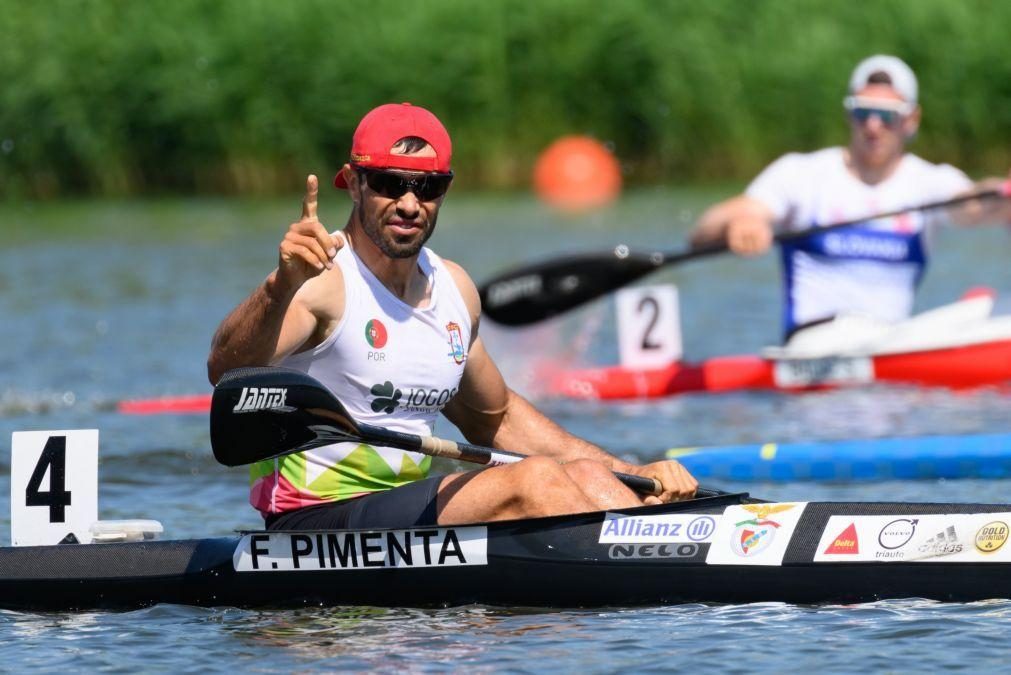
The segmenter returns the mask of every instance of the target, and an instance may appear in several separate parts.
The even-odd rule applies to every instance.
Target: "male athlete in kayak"
[[[360,422],[428,436],[440,411],[472,442],[520,451],[533,456],[515,464],[429,478],[430,457],[416,453],[344,442],[259,463],[251,469],[251,503],[265,516],[268,528],[321,529],[434,525],[553,515],[642,505],[645,500],[616,479],[612,471],[655,477],[664,486],[661,496],[645,498],[646,504],[691,498],[698,483],[677,461],[633,466],[562,430],[506,385],[478,335],[480,300],[472,280],[463,269],[423,246],[434,231],[438,213],[452,180],[450,136],[431,112],[408,104],[387,104],[370,111],[361,121],[353,137],[351,156],[333,182],[353,200],[346,228],[331,235],[317,217],[318,178],[308,176],[301,218],[291,225],[280,246],[279,265],[251,295],[225,318],[215,335],[207,365],[212,384],[228,370],[243,366],[277,365],[304,371],[327,385]]]
[[[915,137],[920,121],[917,78],[907,64],[895,56],[877,55],[864,60],[853,70],[844,104],[852,127],[849,147],[833,147],[806,154],[790,153],[773,162],[749,185],[744,194],[712,206],[702,216],[691,236],[694,245],[726,241],[732,251],[742,255],[758,255],[769,249],[775,231],[801,230],[947,199],[975,188],[993,189],[1003,182],[992,178],[974,185],[963,172],[949,165],[935,165],[905,151],[907,144]],[[870,220],[860,226],[816,234],[781,245],[785,290],[784,332],[788,336],[802,326],[850,311],[893,322],[910,316],[914,293],[927,262],[931,229],[941,214],[911,212],[892,218]],[[974,208],[964,209],[954,217],[962,224],[1008,216],[1006,203],[1003,214],[984,207],[984,202],[974,202]]]

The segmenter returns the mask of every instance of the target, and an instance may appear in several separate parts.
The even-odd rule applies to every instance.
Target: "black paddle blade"
[[[210,419],[211,446],[216,460],[227,466],[237,466],[342,441],[359,441],[358,428],[354,420],[335,396],[320,382],[303,372],[281,368],[250,367],[231,370],[222,377],[213,391]]]
[[[479,289],[484,316],[504,325],[519,326],[533,323],[571,309],[632,282],[650,273],[667,262],[663,253],[634,253],[623,245],[615,248],[613,252],[579,254],[538,263],[501,274],[488,281]]]

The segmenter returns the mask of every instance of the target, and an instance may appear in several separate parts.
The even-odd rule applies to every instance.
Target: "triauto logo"
[[[369,345],[376,349],[381,349],[386,345],[388,338],[388,333],[386,328],[380,320],[376,319],[371,319],[365,326],[365,337]]]
[[[888,550],[894,550],[902,547],[910,541],[915,533],[918,522],[918,519],[912,519],[900,518],[887,523],[880,531],[878,537],[878,542],[881,547]]]
[[[372,412],[391,414],[399,408],[405,411],[426,412],[436,412],[442,409],[457,392],[456,388],[451,389],[397,388],[389,381],[374,385],[370,388],[370,393],[374,398],[371,403]]]

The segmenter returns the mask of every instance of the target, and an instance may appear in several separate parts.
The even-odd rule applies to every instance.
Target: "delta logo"
[[[384,324],[379,319],[372,319],[365,324],[365,337],[369,345],[375,349],[381,349],[387,344],[388,338],[388,333]]]
[[[859,554],[859,544],[856,530],[855,523],[851,523],[848,527],[843,530],[824,551],[824,554],[837,554]]]

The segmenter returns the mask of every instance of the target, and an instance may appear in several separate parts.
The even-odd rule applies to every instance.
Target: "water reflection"
[[[210,458],[206,416],[124,417],[112,409],[120,399],[208,391],[204,363],[211,333],[222,317],[276,264],[277,240],[292,215],[288,200],[264,204],[197,200],[179,204],[109,204],[35,208],[22,236],[0,240],[0,370],[6,375],[0,395],[0,437],[18,429],[100,428],[100,513],[103,518],[151,517],[164,522],[167,538],[208,537],[263,525],[247,502],[248,472],[221,468]],[[794,671],[842,672],[956,668],[1003,672],[1011,629],[1011,602],[948,605],[914,600],[814,608],[774,604],[562,611],[468,607],[437,610],[318,608],[279,612],[161,606],[127,613],[38,614],[0,613],[0,661],[6,669],[198,672],[380,670],[571,671],[606,674],[617,670]],[[578,434],[640,459],[657,458],[668,446],[943,433],[1007,432],[1011,397],[1002,393],[882,388],[792,395],[760,393],[679,397],[648,403],[610,405],[554,400],[541,401],[549,413]],[[432,246],[468,269],[478,281],[508,266],[568,249],[605,249],[622,242],[651,250],[682,235],[661,213],[697,212],[703,201],[696,195],[660,191],[629,195],[613,218],[556,223],[530,200],[454,198]],[[691,358],[752,351],[777,339],[779,307],[775,260],[743,261],[728,256],[666,270],[649,281],[676,281],[681,290],[685,352]],[[546,369],[581,361],[604,364],[616,359],[610,306],[606,301],[524,332],[481,326],[490,350],[516,387],[535,396]],[[946,481],[924,483],[740,485],[713,486],[784,500],[1007,501],[1011,481]],[[1005,232],[960,233],[944,242],[946,273],[927,275],[920,308],[947,302],[963,288],[982,282],[1011,291]],[[0,530],[7,536],[9,477],[0,473]],[[442,422],[440,435],[454,435]]]
[[[578,613],[545,610],[501,609],[478,606],[439,610],[364,608],[359,607],[319,608],[279,612],[250,613],[243,622],[230,622],[226,627],[237,639],[259,646],[281,647],[298,653],[300,657],[320,660],[341,657],[343,665],[368,668],[388,666],[393,662],[451,665],[462,661],[479,662],[492,647],[519,641],[545,641],[563,643],[588,637],[580,623],[571,621]],[[596,618],[600,613],[587,613]]]

